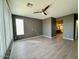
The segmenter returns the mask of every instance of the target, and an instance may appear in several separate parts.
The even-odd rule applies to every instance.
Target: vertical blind
[[[9,46],[11,41],[13,38],[12,24],[11,13],[6,2],[6,0],[0,0],[0,58],[3,59],[3,58],[5,55],[6,51]]]

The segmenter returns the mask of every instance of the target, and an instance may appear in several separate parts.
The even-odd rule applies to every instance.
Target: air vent
[[[32,7],[34,5],[31,3],[27,3],[28,8],[29,7]]]

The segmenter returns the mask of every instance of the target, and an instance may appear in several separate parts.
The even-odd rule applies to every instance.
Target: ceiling
[[[78,0],[8,0],[9,4],[12,14],[14,14],[24,16],[33,18],[44,19],[49,17],[53,17],[57,18],[63,16],[75,13],[78,13]],[[48,5],[50,5],[51,3],[51,5],[46,11],[46,13],[49,15],[45,15],[41,13],[35,14],[33,12],[39,11],[44,8]],[[29,2],[33,4],[33,6],[32,7],[28,7],[27,4]]]

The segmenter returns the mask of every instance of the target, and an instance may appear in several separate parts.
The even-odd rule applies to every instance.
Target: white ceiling
[[[50,17],[55,17],[56,18],[67,15],[75,13],[78,13],[78,0],[8,0],[12,13],[18,15],[30,17],[35,18],[42,19]],[[41,13],[35,14],[32,12],[39,11],[44,8],[48,5],[51,4],[53,4],[48,8],[50,9],[47,9],[46,13],[49,15],[45,15]],[[32,7],[28,7],[26,6],[28,2],[32,3],[34,5]]]

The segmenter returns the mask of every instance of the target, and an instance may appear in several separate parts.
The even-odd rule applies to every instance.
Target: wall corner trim
[[[73,38],[63,37],[63,39],[68,40],[75,40]]]
[[[52,37],[44,35],[41,36],[49,38],[51,39]]]

